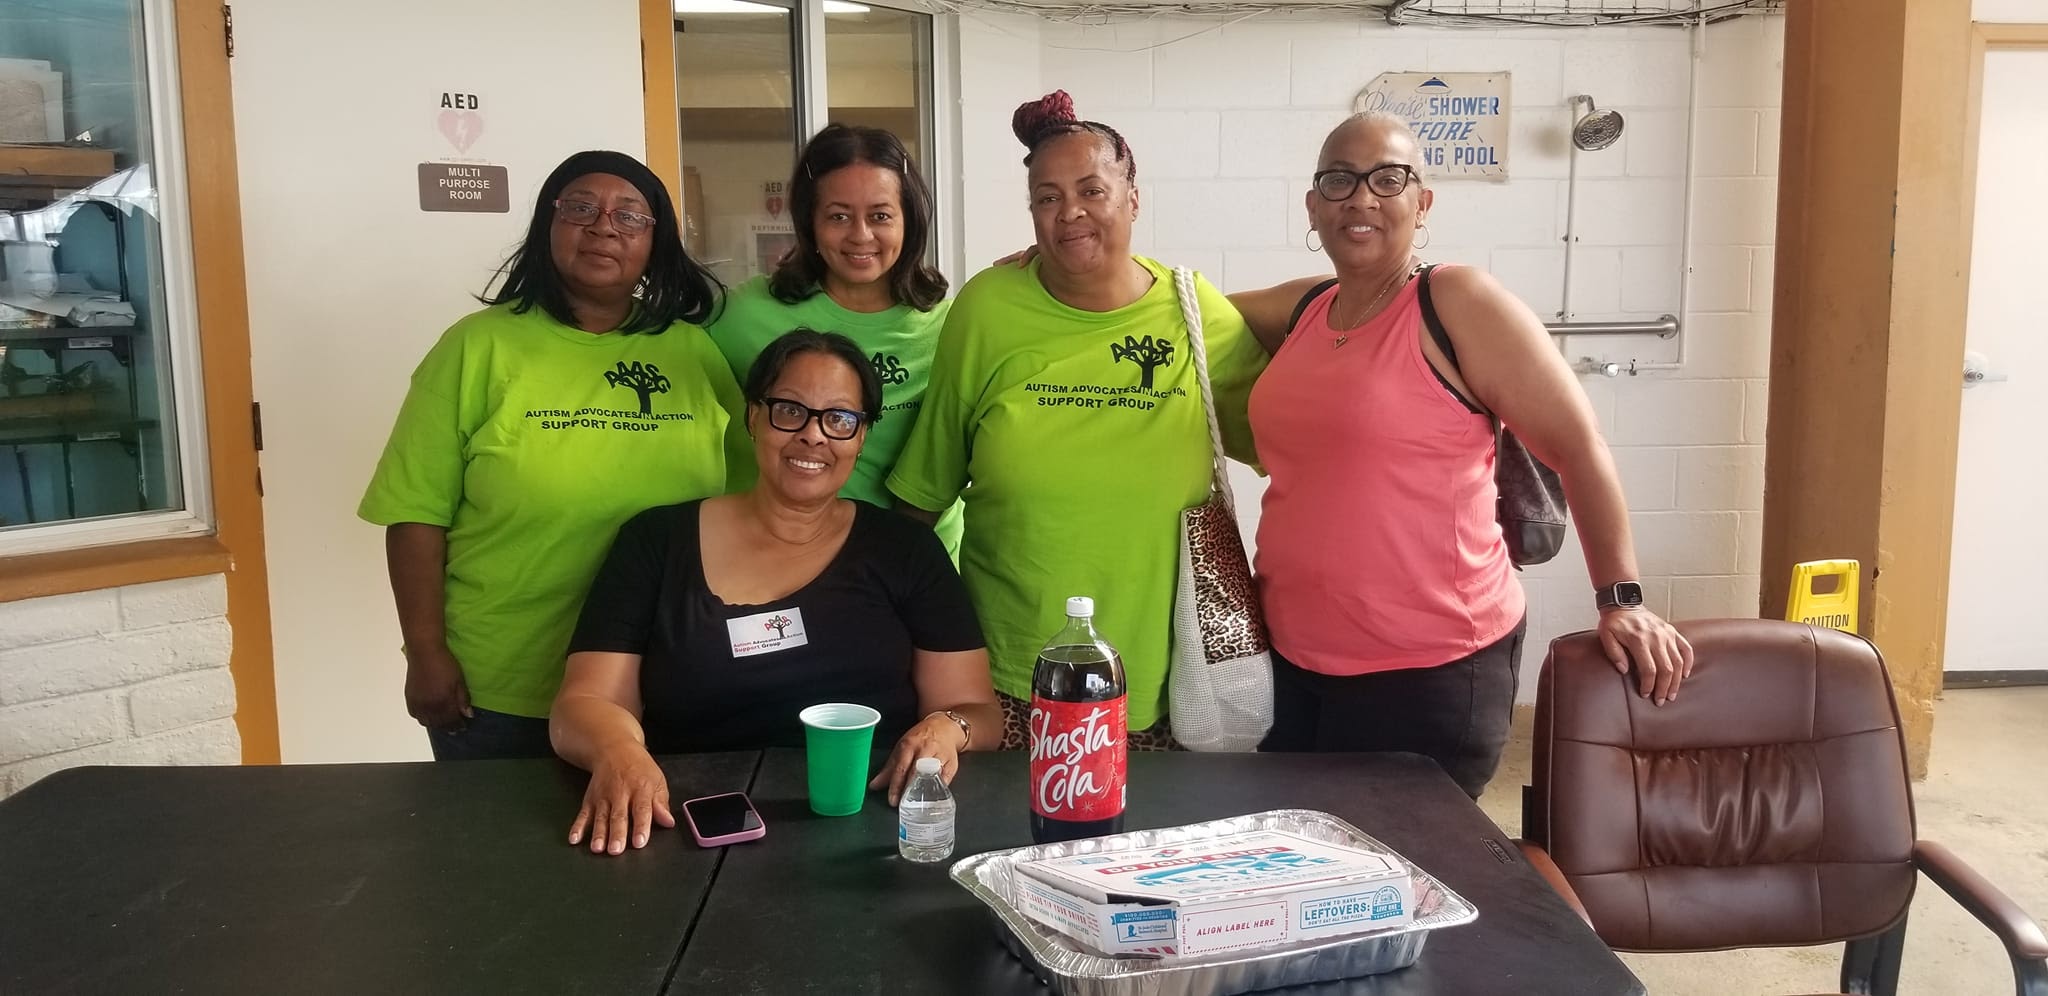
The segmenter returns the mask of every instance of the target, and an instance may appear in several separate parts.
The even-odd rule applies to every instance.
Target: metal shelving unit
[[[148,509],[144,433],[160,426],[158,419],[141,417],[137,379],[138,339],[150,333],[139,323],[115,326],[0,327],[0,352],[37,350],[49,357],[58,376],[66,369],[66,356],[81,352],[105,352],[125,371],[125,411],[51,403],[45,411],[28,414],[8,413],[7,401],[41,396],[13,394],[10,385],[0,385],[0,446],[8,447],[20,482],[22,502],[29,522],[47,521],[37,512],[27,450],[33,447],[58,446],[63,470],[64,518],[78,517],[74,449],[87,445],[117,444],[135,465],[135,511]],[[0,201],[11,209],[57,202],[69,192],[85,188],[111,175],[116,157],[112,150],[33,146],[0,146]],[[81,204],[102,210],[113,226],[119,299],[132,302],[125,219],[111,204],[89,199]]]

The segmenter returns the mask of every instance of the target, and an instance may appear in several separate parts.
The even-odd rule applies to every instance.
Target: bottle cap
[[[1086,617],[1092,618],[1094,611],[1094,602],[1091,596],[1074,596],[1067,600],[1066,614],[1071,618]]]
[[[943,763],[938,757],[922,757],[915,762],[915,769],[917,773],[922,774],[938,775],[942,771]]]

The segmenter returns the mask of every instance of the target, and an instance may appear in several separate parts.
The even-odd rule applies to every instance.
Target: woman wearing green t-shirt
[[[731,291],[721,312],[708,329],[737,379],[744,379],[758,354],[770,343],[796,327],[835,331],[847,336],[869,356],[883,384],[885,419],[873,426],[842,496],[887,508],[896,503],[885,482],[915,422],[928,380],[932,355],[947,312],[947,279],[924,261],[933,219],[932,196],[900,140],[887,130],[831,124],[806,143],[793,169],[788,192],[797,245],[772,274],[755,277]],[[957,553],[961,520],[956,506],[937,526],[949,553]]]
[[[1093,595],[1098,629],[1124,656],[1132,746],[1171,745],[1165,695],[1178,550],[1178,513],[1206,498],[1211,471],[1208,431],[1173,280],[1167,266],[1129,251],[1139,204],[1134,159],[1122,136],[1105,124],[1077,120],[1067,94],[1059,92],[1019,108],[1012,127],[1031,153],[1025,158],[1038,254],[1027,266],[994,266],[971,279],[956,298],[941,335],[922,412],[888,485],[907,505],[935,511],[964,496],[968,523],[959,561],[989,647],[994,681],[1006,711],[1006,747],[1023,748],[1032,672],[1038,650],[1064,623],[1067,596]],[[1197,280],[1208,357],[1224,439],[1234,454],[1250,454],[1244,402],[1266,356],[1230,303],[1208,282]]]
[[[718,282],[685,252],[673,203],[655,174],[626,154],[593,150],[568,157],[542,184],[524,242],[506,264],[488,306],[451,326],[418,366],[358,515],[386,528],[387,561],[407,658],[406,708],[425,727],[437,760],[550,755],[546,715],[561,678],[569,636],[585,592],[620,524],[643,509],[726,492],[729,466],[743,485],[752,480],[751,446],[735,413],[743,409],[736,380],[699,326],[717,307]]]

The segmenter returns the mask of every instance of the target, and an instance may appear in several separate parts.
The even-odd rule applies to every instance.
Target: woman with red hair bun
[[[987,638],[994,681],[1006,714],[1005,748],[1024,748],[1033,665],[1044,641],[1061,628],[1068,595],[1094,596],[1097,628],[1124,656],[1132,747],[1172,746],[1165,694],[1177,569],[1179,512],[1205,499],[1211,474],[1209,435],[1188,338],[1170,266],[1131,253],[1132,227],[1141,207],[1133,151],[1110,125],[1079,118],[1067,93],[1057,92],[1017,108],[1012,129],[1024,146],[1037,255],[1024,266],[1001,265],[982,271],[962,288],[943,327],[919,421],[888,482],[905,506],[940,511],[961,497],[967,511],[959,565]],[[1215,286],[1196,278],[1208,363],[1225,444],[1233,455],[1250,456],[1245,400],[1267,357],[1237,311]]]

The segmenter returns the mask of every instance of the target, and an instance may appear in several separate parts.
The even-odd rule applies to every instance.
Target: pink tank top
[[[1270,476],[1257,533],[1256,572],[1274,647],[1294,664],[1317,673],[1348,675],[1439,665],[1458,660],[1508,635],[1527,608],[1495,516],[1494,446],[1489,419],[1469,410],[1435,374],[1421,350],[1422,325],[1416,281],[1410,280],[1386,310],[1362,327],[1338,334],[1328,323],[1334,288],[1313,300],[1251,392],[1249,415],[1260,458]]]

